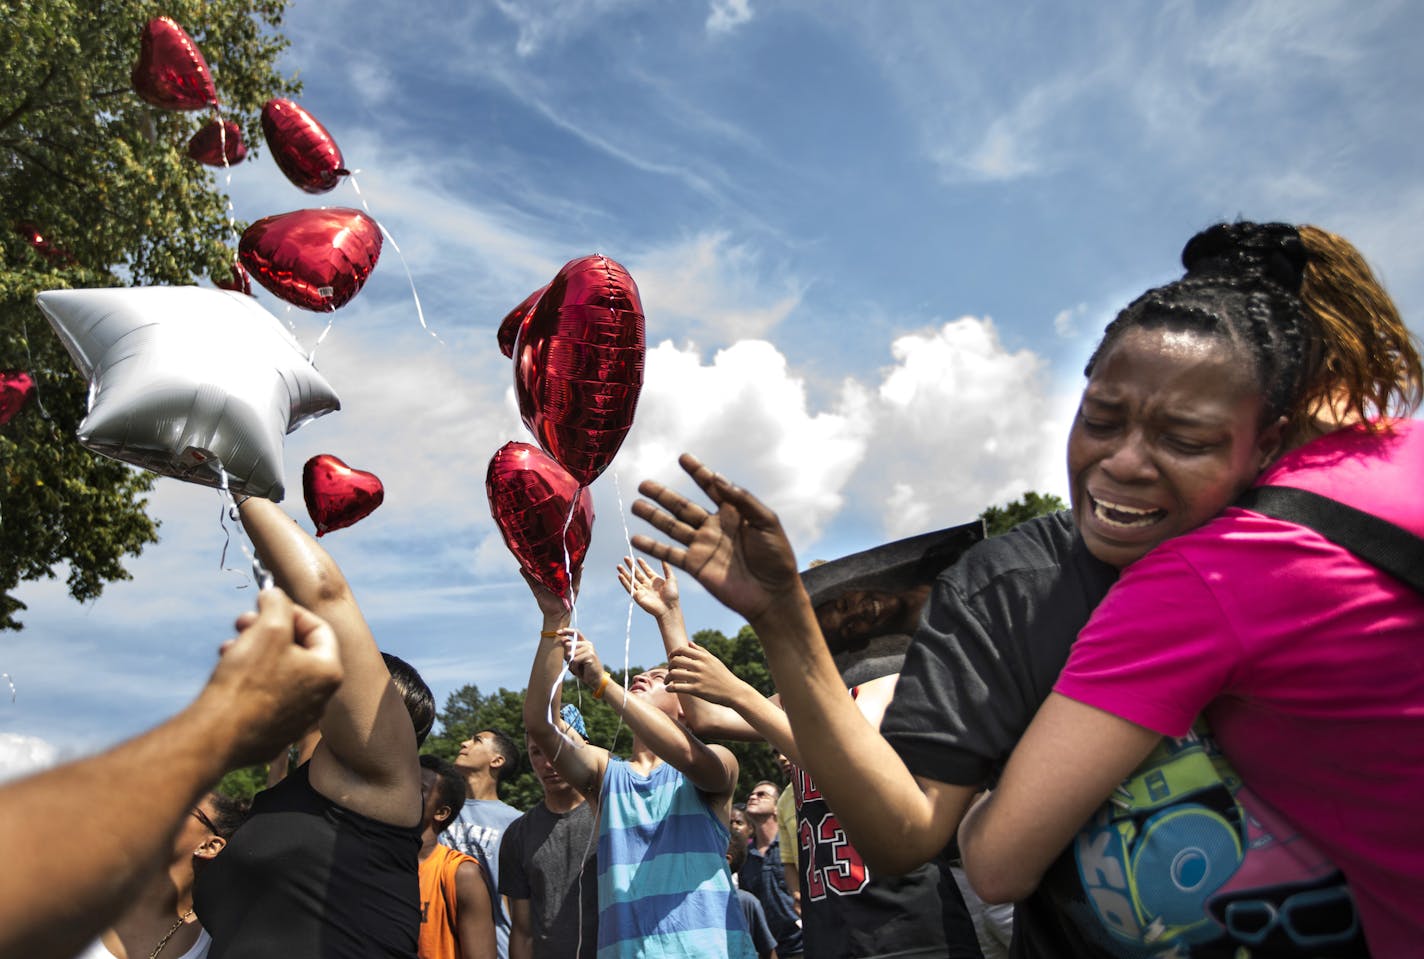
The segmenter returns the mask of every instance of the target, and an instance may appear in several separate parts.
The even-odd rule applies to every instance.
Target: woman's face
[[[1123,333],[1100,359],[1086,387],[1068,441],[1068,463],[1073,517],[1091,553],[1119,569],[1135,561],[1164,540],[1200,526],[1232,502],[1278,451],[1282,423],[1259,429],[1263,400],[1249,360],[1224,338],[1201,333],[1135,328]]]

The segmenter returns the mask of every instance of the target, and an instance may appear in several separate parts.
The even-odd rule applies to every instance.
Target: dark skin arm
[[[679,463],[712,503],[711,512],[661,484],[646,480],[638,490],[647,499],[634,502],[633,513],[660,531],[670,542],[643,535],[633,537],[633,547],[691,574],[715,597],[744,617],[760,637],[806,770],[813,776],[855,847],[874,870],[900,874],[934,858],[953,836],[977,788],[917,778],[848,697],[799,576],[795,555],[775,513],[751,495],[685,453]]]
[[[133,893],[167,862],[179,827],[196,803],[227,770],[262,761],[306,729],[321,712],[342,679],[340,657],[330,628],[316,616],[293,605],[279,590],[264,590],[258,597],[259,612],[239,618],[240,636],[224,645],[218,665],[203,690],[187,708],[154,729],[97,756],[67,764],[0,788],[0,850],[4,850],[6,868],[0,871],[0,958],[74,955],[129,907]],[[107,797],[104,817],[83,816],[80,809],[95,795]],[[45,828],[59,816],[66,823],[62,829]]]

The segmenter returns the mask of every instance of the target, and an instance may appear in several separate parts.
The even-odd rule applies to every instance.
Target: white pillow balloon
[[[340,408],[339,398],[287,330],[253,298],[236,292],[195,287],[143,287],[46,291],[36,301],[90,385],[88,412],[77,433],[80,443],[95,452],[184,480],[217,487],[225,470],[232,491],[279,500],[283,497],[283,437],[307,421]]]

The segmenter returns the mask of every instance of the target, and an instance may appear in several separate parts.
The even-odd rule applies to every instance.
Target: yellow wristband
[[[541,638],[560,638],[561,634],[558,630],[542,630],[540,634]]]
[[[602,700],[607,687],[611,681],[611,674],[605,671],[600,682],[597,687],[593,690],[592,695],[594,699]]]

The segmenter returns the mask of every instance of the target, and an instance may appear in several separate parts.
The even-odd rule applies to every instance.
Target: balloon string
[[[21,311],[23,339],[28,367],[34,387],[34,393],[35,401],[44,419],[50,422],[53,430],[53,419],[43,403],[39,387],[39,381],[33,357],[30,350],[30,338],[28,332],[28,320],[25,311]]]
[[[618,502],[618,512],[624,533],[626,550],[625,556],[629,557],[630,565],[634,562],[630,534],[627,523],[621,491],[621,483],[616,470],[613,474],[615,491]],[[631,627],[635,602],[631,589],[629,593],[628,612],[625,633],[624,682],[626,688],[630,667],[631,647]]]
[[[314,360],[316,352],[331,330],[334,323],[334,311],[329,311],[329,317],[325,327],[307,355],[308,361],[314,365]]]
[[[564,562],[564,571],[569,587],[571,621],[570,626],[574,631],[569,654],[570,663],[577,653],[578,647],[577,606],[573,586],[573,574],[571,556],[568,549],[568,539],[567,535],[583,489],[581,486],[571,499],[570,508],[563,525],[561,540]],[[546,704],[546,718],[560,735],[560,743],[556,750],[554,760],[559,755],[565,742],[573,743],[572,739],[565,735],[553,715],[553,704],[563,682],[563,672],[561,670],[549,692]],[[575,688],[578,699],[577,706],[582,712],[582,689],[575,676]],[[576,743],[575,748],[580,748]]]
[[[12,703],[16,702],[17,689],[10,674],[7,671],[0,674],[8,685],[11,693]],[[584,854],[587,855],[587,849]]]
[[[357,195],[365,212],[375,221],[382,234],[395,251],[402,264],[407,276],[418,318],[423,329],[444,346],[444,341],[427,324],[410,267],[393,235],[373,214],[364,196],[361,192],[355,174],[360,172],[360,169],[349,172],[348,179]]]
[[[220,569],[244,575],[241,570],[226,567],[226,557],[228,548],[233,539],[232,532],[228,529],[226,520],[230,519],[236,526],[238,533],[236,540],[241,553],[250,561],[252,569],[251,580],[256,582],[260,590],[270,588],[273,584],[273,578],[257,556],[247,547],[238,504],[230,490],[229,475],[219,462],[214,466],[219,478],[218,490],[223,502],[219,516],[220,526],[226,536],[220,558]],[[247,582],[237,588],[246,588]]]
[[[231,190],[232,172],[228,159],[226,145],[226,128],[219,103],[214,102],[212,111],[218,126],[222,164],[225,172],[225,199],[228,224],[233,243],[233,266],[237,267],[239,263],[238,250],[240,243],[240,236],[236,228],[235,209],[230,194]]]

